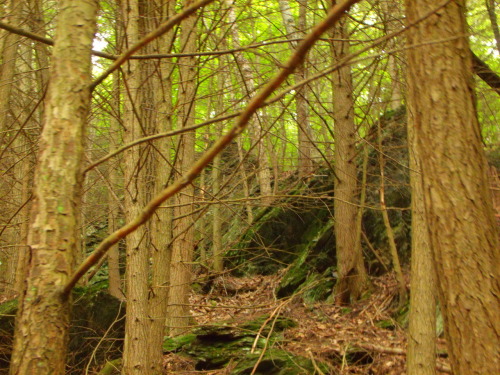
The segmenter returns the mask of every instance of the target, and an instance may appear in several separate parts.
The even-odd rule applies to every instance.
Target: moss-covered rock
[[[299,258],[304,247],[312,241],[329,221],[331,217],[331,213],[333,185],[333,174],[325,168],[306,184],[302,183],[295,189],[289,192],[287,196],[275,202],[273,206],[262,209],[256,213],[253,225],[240,234],[240,238],[233,251],[227,254],[228,268],[235,269],[241,274],[271,274],[284,267],[295,262]],[[333,251],[328,254],[335,255]],[[329,258],[333,262],[334,258]]]
[[[335,263],[333,228],[333,222],[330,220],[323,224],[311,225],[305,238],[307,242],[303,244],[297,258],[284,275],[276,291],[277,298],[281,298],[289,296],[301,289],[305,298],[311,301],[314,301],[326,298],[331,292],[334,282],[332,276],[333,267]]]
[[[230,323],[197,327],[190,335],[165,339],[164,350],[174,352],[196,360],[196,370],[207,370],[222,369],[231,364],[231,374],[250,374],[253,368],[258,364],[256,374],[310,374],[314,372],[314,366],[309,359],[291,354],[283,350],[277,349],[277,344],[282,338],[282,332],[287,329],[296,325],[294,321],[283,317],[271,318],[267,316],[262,316],[251,321],[235,325]]]

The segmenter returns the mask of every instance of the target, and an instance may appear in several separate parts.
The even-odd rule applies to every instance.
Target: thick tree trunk
[[[72,272],[77,238],[77,226],[82,179],[80,171],[83,153],[83,133],[90,103],[90,51],[94,33],[97,2],[93,0],[82,1],[60,0],[59,13],[52,59],[51,78],[43,130],[40,141],[40,151],[35,180],[35,200],[32,212],[31,229],[28,242],[31,250],[25,289],[20,299],[21,304],[16,322],[15,339],[10,374],[64,374],[68,339],[70,301],[61,298],[61,291]]]
[[[481,141],[480,128],[477,119],[473,89],[471,58],[467,37],[465,15],[465,2],[457,0],[452,2],[432,16],[412,28],[409,33],[409,42],[413,47],[408,53],[409,100],[414,123],[416,145],[423,172],[423,193],[431,247],[437,276],[439,295],[449,343],[449,351],[453,373],[458,375],[495,374],[500,367],[499,338],[500,334],[499,271],[499,247],[498,232],[493,212],[491,195],[488,188],[487,165]],[[406,0],[408,22],[414,22],[437,6],[433,0]],[[448,40],[441,43],[433,43],[437,40]]]
[[[356,153],[356,130],[354,120],[352,80],[350,66],[346,66],[333,73],[333,88],[335,155],[335,172],[338,179],[335,184],[335,193],[334,210],[338,281],[335,290],[337,301],[342,304],[358,299],[367,286],[367,276],[363,261],[361,248],[356,248],[357,183],[357,170],[355,161]],[[341,19],[334,27],[333,39],[348,40],[349,36],[345,19]],[[336,61],[341,59],[349,53],[349,42],[334,42],[332,47]]]

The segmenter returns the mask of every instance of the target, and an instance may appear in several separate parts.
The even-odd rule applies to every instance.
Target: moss
[[[309,374],[314,373],[314,367],[311,361],[306,358],[293,355],[283,350],[276,349],[275,345],[282,339],[281,332],[297,325],[293,320],[279,316],[275,319],[265,315],[238,325],[227,323],[218,325],[202,326],[195,329],[191,334],[175,338],[167,338],[164,344],[164,349],[168,351],[175,351],[196,361],[196,370],[203,371],[225,368],[229,363],[236,366],[231,373],[236,374],[250,374],[254,366],[258,362],[261,355],[263,356],[258,368],[257,374]],[[260,335],[256,341],[256,336],[260,331]]]
[[[164,352],[176,352],[181,350],[186,346],[190,344],[195,340],[197,336],[194,334],[188,334],[186,335],[172,338],[168,337],[164,340],[163,344],[163,348]]]
[[[286,198],[278,200],[274,207],[268,207],[257,212],[254,218],[254,223],[243,233],[235,246],[235,250],[228,252],[227,257],[228,268],[237,269],[237,275],[248,274],[272,274],[284,266],[291,264],[300,256],[301,251],[313,241],[329,219],[331,215],[328,205],[322,200],[302,198],[320,192],[324,194],[331,194],[333,183],[333,173],[321,172],[321,174],[312,179],[308,185],[301,183],[300,187],[290,192]]]
[[[119,375],[121,372],[122,363],[122,359],[121,358],[110,361],[107,361],[106,363],[98,374],[99,375]]]
[[[244,375],[251,374],[255,366],[258,365],[255,374],[270,375],[284,375],[313,374],[316,372],[313,363],[307,358],[293,355],[285,351],[272,348],[266,351],[260,360],[261,353],[249,354],[239,362],[232,372],[235,375]],[[324,373],[328,373],[328,368],[325,364],[319,363],[318,366]]]
[[[0,314],[1,316],[8,315],[15,315],[16,311],[17,311],[18,301],[19,300],[15,299],[0,304]]]
[[[269,334],[271,327],[273,328],[274,332],[281,332],[287,329],[292,328],[297,326],[297,323],[291,319],[279,316],[275,320],[274,318],[270,319],[267,315],[265,315],[251,321],[245,323],[241,325],[241,329],[250,332],[255,333],[262,329],[261,334],[265,336]],[[263,326],[269,318],[269,320],[264,328]]]
[[[396,329],[397,326],[394,320],[392,319],[386,319],[388,320],[383,320],[375,322],[375,324],[377,327],[385,329],[392,330]]]
[[[333,286],[332,271],[331,265],[335,263],[333,236],[333,224],[332,220],[328,220],[325,224],[319,221],[310,227],[304,236],[308,241],[303,245],[297,258],[293,264],[283,277],[276,291],[277,298],[282,298],[291,295],[299,289],[304,289],[307,301],[315,301],[326,298],[330,293]]]

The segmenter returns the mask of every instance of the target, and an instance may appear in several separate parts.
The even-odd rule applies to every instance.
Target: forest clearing
[[[2,0],[0,10],[0,373],[13,375],[310,374],[492,375],[500,373],[500,33],[497,0]]]

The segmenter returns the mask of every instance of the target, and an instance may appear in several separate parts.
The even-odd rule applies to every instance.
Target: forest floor
[[[407,338],[405,332],[392,318],[396,308],[397,283],[392,273],[372,279],[373,289],[369,297],[347,308],[323,302],[306,305],[299,294],[290,298],[278,300],[274,297],[273,291],[279,282],[280,275],[237,278],[229,276],[219,277],[213,284],[212,290],[207,295],[195,294],[191,295],[192,312],[198,324],[204,325],[230,321],[236,323],[250,321],[264,314],[270,315],[270,321],[277,316],[291,318],[297,323],[297,327],[287,329],[284,333],[284,340],[279,344],[281,349],[311,359],[313,363],[325,362],[329,364],[332,374],[388,374],[395,375],[405,374]],[[195,371],[193,363],[178,354],[167,354],[165,358],[165,367],[169,373],[182,374],[204,374],[211,375],[232,373],[229,365],[225,370]],[[446,356],[442,355],[437,360],[438,374],[451,374]],[[446,353],[446,343],[441,337],[438,341],[438,353]],[[325,373],[318,369],[317,374]]]

